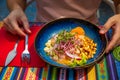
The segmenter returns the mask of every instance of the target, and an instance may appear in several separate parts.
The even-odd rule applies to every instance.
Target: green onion
[[[71,33],[64,30],[62,31],[59,33],[58,32],[58,36],[56,42],[56,43],[60,43],[61,41],[65,42],[74,36],[75,35]]]

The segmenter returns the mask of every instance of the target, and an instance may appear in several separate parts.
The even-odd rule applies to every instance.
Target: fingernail
[[[23,34],[23,36],[26,36],[26,34]]]
[[[28,30],[29,33],[31,33],[31,30]]]
[[[29,32],[31,33],[30,29]]]
[[[104,30],[100,30],[100,33],[104,33]]]

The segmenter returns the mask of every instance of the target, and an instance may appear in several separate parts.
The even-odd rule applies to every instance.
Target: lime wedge
[[[116,60],[120,61],[120,46],[116,47],[113,51],[113,55]]]

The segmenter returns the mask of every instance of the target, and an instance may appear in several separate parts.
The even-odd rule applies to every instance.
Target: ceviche
[[[48,54],[47,55],[51,57],[52,59],[61,64],[73,67],[80,65],[84,65],[87,61],[89,59],[93,57],[96,52],[96,47],[97,45],[98,44],[94,43],[94,41],[85,35],[85,30],[84,32],[83,28],[79,27],[77,27],[75,28],[68,32],[69,31],[63,30],[57,34],[52,37],[51,38],[51,39],[46,42],[45,45],[44,51]]]

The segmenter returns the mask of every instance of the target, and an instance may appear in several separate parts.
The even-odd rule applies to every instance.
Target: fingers
[[[11,32],[12,34],[17,34],[21,36],[25,36],[26,35],[26,33],[31,33],[30,29],[29,29],[29,24],[28,24],[27,18],[25,16],[24,17],[18,18],[19,19],[19,21],[16,19],[15,18],[12,18],[12,19],[8,17],[8,18],[6,18],[3,20],[5,26],[4,26],[8,31]],[[19,25],[18,23],[22,24],[22,28]],[[26,31],[24,32],[24,31]],[[25,32],[27,32],[25,33]]]
[[[103,25],[105,26],[101,28],[99,32],[101,34],[105,34],[111,27],[115,26],[116,22],[112,17],[108,19],[108,21]],[[118,31],[115,30],[115,32],[112,37],[111,41],[109,43],[106,48],[106,53],[108,53],[112,48],[113,50],[113,48],[116,44],[117,40],[118,42],[118,38],[119,36]]]
[[[21,31],[23,30],[19,28],[21,27],[19,27],[17,21],[13,20],[12,22],[11,20],[11,24],[13,29],[17,34],[21,36],[25,36],[26,35],[25,32]]]
[[[119,40],[119,34],[116,32],[115,31],[114,35],[113,35],[111,40],[108,45],[106,49],[106,53],[107,53],[114,48]]]
[[[4,21],[4,26],[6,29],[8,31],[15,35],[16,35],[16,32],[14,31],[13,30],[10,26],[12,25],[6,24]]]
[[[101,28],[100,31],[101,34],[105,34],[111,27],[112,26],[115,24],[115,20],[114,20],[111,18],[109,19],[108,20],[104,25],[105,26]]]
[[[21,20],[23,24],[23,26],[25,30],[27,33],[31,33],[31,30],[30,32],[28,21],[26,17],[22,17]]]
[[[20,9],[16,9],[14,10],[4,19],[5,27],[8,31],[14,34],[17,34],[21,36],[25,36],[27,32],[28,33],[31,33],[31,30],[30,32],[28,21],[26,16],[22,10]],[[21,23],[22,26],[20,26]]]
[[[17,34],[21,36],[25,36],[26,34],[21,30],[23,29],[20,29],[19,25],[18,27],[18,22],[14,19],[13,19],[9,21],[8,17],[7,19],[4,19],[3,21],[5,26],[4,26],[7,30],[13,34]]]
[[[114,47],[119,45],[120,39],[120,34],[119,36],[120,28],[120,23],[116,23],[115,26],[112,26],[113,30],[113,35],[110,42],[107,47],[106,50],[107,53],[114,48]]]
[[[6,29],[8,31],[15,35],[16,33],[12,28],[10,23],[9,23],[8,19],[5,19],[3,20],[4,26]]]

